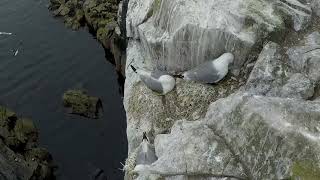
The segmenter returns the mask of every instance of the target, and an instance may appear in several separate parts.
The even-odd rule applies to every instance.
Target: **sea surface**
[[[57,180],[88,180],[97,169],[102,169],[109,180],[123,180],[123,173],[119,169],[127,154],[126,126],[125,113],[123,109],[121,87],[118,83],[118,76],[113,67],[106,59],[104,50],[94,37],[84,28],[78,31],[73,31],[65,27],[61,19],[54,18],[48,9],[48,0],[0,0],[0,32],[12,33],[12,35],[0,35],[0,104],[14,110],[20,116],[33,119],[40,132],[40,144],[51,152],[58,167]],[[96,96],[102,99],[104,109],[103,116],[99,119],[90,119],[74,115],[67,114],[62,104],[62,96],[65,91],[74,88],[87,90],[90,95]]]

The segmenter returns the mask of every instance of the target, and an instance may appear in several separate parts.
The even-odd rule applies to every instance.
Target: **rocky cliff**
[[[318,0],[202,0],[195,1],[178,0],[129,0],[126,24],[128,38],[126,78],[125,86],[124,103],[127,114],[129,153],[125,167],[127,179],[164,179],[168,180],[197,179],[320,179],[320,57],[320,8]],[[236,56],[227,78],[215,85],[206,85],[177,79],[176,88],[166,96],[160,96],[148,89],[140,82],[139,77],[127,66],[131,64],[138,68],[157,69],[173,74],[177,74],[196,66],[203,62],[216,58],[226,52],[231,52]],[[141,140],[143,132],[147,132],[151,142],[154,143],[157,160],[142,172],[134,172],[136,152]]]

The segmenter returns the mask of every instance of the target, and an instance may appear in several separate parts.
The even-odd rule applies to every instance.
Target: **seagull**
[[[150,173],[150,165],[158,159],[155,153],[155,149],[153,145],[151,144],[150,143],[148,138],[145,131],[144,133],[143,131],[143,137],[142,142],[139,147],[136,159],[136,165],[133,171],[134,172],[140,175],[146,175]]]
[[[136,161],[136,165],[149,165],[156,161],[157,160],[157,156],[155,154],[155,149],[153,145],[151,144],[150,143],[148,138],[146,134],[146,132],[144,132],[143,135],[142,143],[140,145],[137,156]]]
[[[13,55],[16,56],[18,55],[19,51],[19,49],[16,49]]]
[[[12,35],[12,33],[4,32],[0,32],[0,35]]]
[[[19,42],[19,47],[16,49],[12,51],[14,51],[13,56],[17,56],[19,52],[19,49],[22,44],[22,41]]]
[[[214,60],[210,61],[208,61],[192,69],[185,72],[181,75],[177,75],[180,77],[184,79],[184,80],[210,84],[219,82],[221,80],[227,75],[228,71],[228,66],[234,61],[234,57],[233,54],[229,53],[225,53],[218,58]]]
[[[142,82],[150,89],[160,94],[164,95],[168,93],[174,89],[175,85],[175,78],[170,75],[167,73],[160,71],[149,71],[141,69],[136,69],[134,66],[130,65],[130,66],[135,73],[139,75]]]

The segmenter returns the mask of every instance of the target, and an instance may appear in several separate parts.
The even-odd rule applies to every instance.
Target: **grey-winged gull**
[[[170,75],[164,72],[160,71],[148,71],[140,69],[137,69],[131,65],[130,65],[134,72],[138,74],[139,75],[142,82],[150,89],[163,95],[167,94],[168,93],[174,89],[175,85],[175,78]]]
[[[143,165],[149,165],[151,164],[157,160],[157,158],[155,154],[155,150],[154,146],[150,143],[148,138],[146,134],[146,132],[144,132],[143,135],[142,143],[140,145],[136,159],[136,165],[142,164]]]
[[[12,35],[12,33],[6,32],[0,32],[0,35]]]
[[[136,165],[133,171],[136,173],[141,174],[145,174],[149,173],[149,169],[150,165],[158,159],[155,153],[155,147],[150,143],[148,138],[146,134],[146,132],[143,133],[143,138],[142,142],[138,148],[138,150],[136,158]]]
[[[214,60],[210,61],[208,61],[192,69],[187,71],[182,74],[182,78],[186,80],[198,82],[211,84],[212,83],[216,83],[223,79],[227,74],[228,72],[228,68],[229,64],[233,62],[234,58],[233,54],[229,53],[225,53],[218,58]]]

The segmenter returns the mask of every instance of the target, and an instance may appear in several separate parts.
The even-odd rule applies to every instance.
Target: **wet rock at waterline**
[[[50,5],[49,9],[52,10],[55,16],[62,16],[65,21],[66,25],[71,28],[76,30],[86,23],[90,25],[96,32],[99,28],[103,28],[107,25],[113,22],[117,22],[117,18],[118,2],[117,0],[105,0],[101,1],[93,0],[85,0],[87,1],[79,0],[50,0]]]
[[[102,110],[102,104],[101,100],[97,97],[89,96],[85,91],[79,90],[69,90],[64,93],[63,98],[63,103],[64,107],[66,107],[70,113],[80,115],[85,117],[92,118],[96,119],[99,118],[100,112],[98,111]]]
[[[126,45],[126,41],[123,37],[126,35],[121,35],[120,29],[122,28],[120,23],[117,22],[118,18],[118,13],[119,5],[120,1],[116,0],[50,0],[50,5],[49,9],[52,11],[55,16],[58,16],[63,18],[66,26],[71,28],[75,30],[79,29],[81,26],[88,25],[91,31],[91,32],[95,34],[98,40],[103,46],[106,49],[111,52],[113,57],[108,57],[110,61],[116,65],[116,70],[124,76],[125,52]]]
[[[49,152],[45,149],[38,146],[38,131],[31,120],[18,118],[15,113],[3,107],[0,107],[0,173],[0,179],[9,180],[50,180],[54,179],[54,167],[52,158]]]

